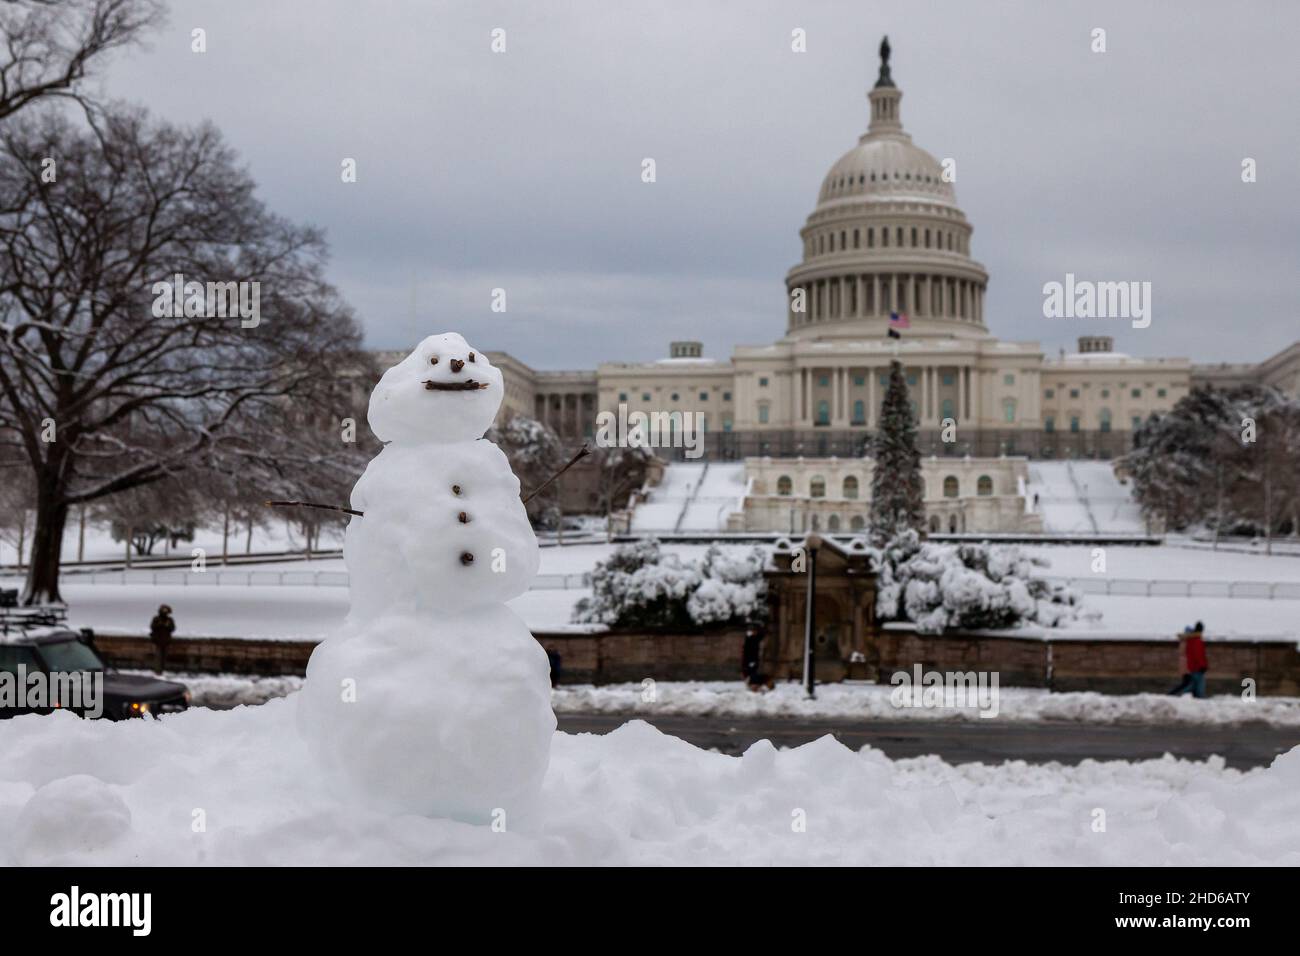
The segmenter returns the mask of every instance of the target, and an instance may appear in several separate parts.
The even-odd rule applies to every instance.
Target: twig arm
[[[580,460],[591,453],[588,446],[585,442],[581,449],[562,467],[539,486],[522,499],[522,503],[526,505],[530,500],[550,485],[566,471]]]
[[[364,516],[364,512],[339,506],[301,501],[277,500],[271,500],[264,503],[267,507],[307,507],[338,512],[360,517]]]

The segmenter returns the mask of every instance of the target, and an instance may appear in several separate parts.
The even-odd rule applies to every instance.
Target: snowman
[[[330,779],[364,803],[397,812],[498,823],[532,818],[556,725],[550,702],[549,662],[543,649],[505,602],[526,592],[539,567],[538,547],[520,497],[520,485],[501,449],[481,436],[492,423],[504,396],[502,373],[455,332],[430,336],[384,375],[369,400],[368,421],[385,445],[355,485],[350,504],[363,515],[350,520],[343,551],[351,582],[351,611],[343,627],[314,650],[299,699],[299,727]]]

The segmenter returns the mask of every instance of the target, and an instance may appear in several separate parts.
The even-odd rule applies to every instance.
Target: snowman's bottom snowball
[[[550,701],[549,662],[523,621],[504,605],[487,605],[460,615],[414,616],[391,614],[358,624],[351,623],[314,650],[299,697],[299,728],[330,780],[359,801],[391,811],[480,822],[499,820],[523,822],[534,817],[556,725]]]
[[[1270,768],[1241,773],[1213,761],[1090,762],[1079,765],[949,765],[935,758],[891,761],[876,751],[853,752],[828,738],[782,753],[760,742],[739,758],[703,751],[636,720],[605,736],[556,734],[536,831],[523,833],[508,819],[506,831],[426,816],[400,815],[342,799],[326,784],[295,725],[300,693],[256,707],[220,712],[197,709],[157,721],[83,721],[67,713],[0,720],[0,866],[47,864],[97,865],[722,864],[1300,865],[1300,747],[1278,758]],[[1106,809],[1106,832],[1095,832],[1096,808]],[[63,838],[50,832],[55,817],[69,821]]]

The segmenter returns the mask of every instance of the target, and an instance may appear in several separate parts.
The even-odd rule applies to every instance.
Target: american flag
[[[899,330],[902,329],[910,328],[910,320],[905,312],[900,312],[890,311],[888,334],[890,338],[901,338]]]

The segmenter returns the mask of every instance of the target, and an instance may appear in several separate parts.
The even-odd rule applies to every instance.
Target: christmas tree
[[[882,408],[880,425],[873,442],[874,471],[872,478],[872,492],[870,521],[872,537],[878,542],[887,541],[899,532],[907,529],[924,530],[924,487],[921,475],[921,462],[917,442],[917,429],[902,368],[897,360],[891,364],[889,381]]]

